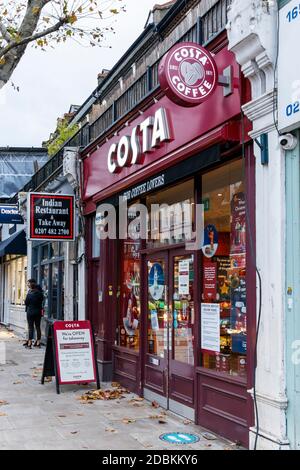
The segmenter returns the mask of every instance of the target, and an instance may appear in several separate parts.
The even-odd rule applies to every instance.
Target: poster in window
[[[204,262],[203,267],[203,300],[212,302],[216,300],[217,294],[217,267],[218,267],[217,263],[210,262]]]
[[[236,331],[237,333],[241,332],[245,333],[247,329],[247,318],[246,295],[246,279],[244,270],[234,269],[236,270],[230,270],[231,272],[230,278],[231,286],[230,292],[231,294],[231,321],[232,329]]]
[[[156,300],[160,300],[163,296],[165,284],[165,279],[164,272],[162,267],[160,263],[156,263],[151,267],[148,278],[149,292],[153,299]]]
[[[124,303],[125,307],[125,314],[123,318],[123,324],[127,334],[130,336],[134,336],[139,324],[138,318],[139,314],[137,306],[137,301],[135,296],[132,291],[129,294],[125,295]]]
[[[179,284],[178,291],[179,295],[189,295],[189,280],[190,264],[189,260],[183,260],[179,262]]]
[[[157,310],[151,310],[151,329],[155,331],[158,331],[159,329],[159,324]]]
[[[246,250],[246,206],[245,195],[242,191],[233,195],[231,203],[231,243],[230,252],[231,256],[245,254]]]
[[[204,243],[202,249],[203,253],[206,258],[212,258],[216,253],[218,249],[218,244],[219,238],[218,233],[216,228],[213,224],[209,224],[205,227],[204,232]]]
[[[212,303],[201,303],[201,349],[209,351],[220,352],[220,305]]]

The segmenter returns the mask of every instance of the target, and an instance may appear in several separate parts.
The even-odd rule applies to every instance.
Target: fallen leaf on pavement
[[[192,423],[190,420],[184,420],[183,423],[184,425],[188,425]]]
[[[121,387],[120,383],[116,382],[112,382],[111,385],[113,388],[120,388]]]
[[[52,382],[52,377],[45,377],[44,381],[47,382]]]
[[[132,399],[131,398],[130,402],[140,402],[144,401],[144,398],[140,397],[137,397]]]
[[[71,432],[71,434],[77,434],[78,432],[79,431],[75,431]]]
[[[66,415],[58,415],[59,418],[66,418]]]
[[[13,382],[13,384],[22,384],[24,383],[20,380]]]
[[[203,434],[202,432],[202,437],[203,437],[208,440],[216,440],[217,438],[214,434],[206,432],[204,432]]]
[[[164,419],[160,418],[158,421],[159,424],[165,424],[168,422]]]
[[[123,394],[125,393],[129,393],[127,389],[120,387],[118,388],[102,390],[104,389],[94,390],[92,390],[87,392],[79,398],[79,399],[83,401],[96,400],[112,400],[116,399],[124,398]]]
[[[2,417],[7,416],[7,414],[2,412],[0,412],[0,416],[4,416]]]
[[[0,400],[0,406],[7,405],[8,403],[8,402],[4,400]]]
[[[122,421],[124,424],[128,424],[136,422],[136,420],[131,418],[126,418],[122,419]]]
[[[164,417],[161,413],[160,415],[151,415],[147,417],[150,419],[159,419],[157,420],[161,419],[164,419]]]
[[[105,429],[106,432],[111,432],[112,433],[117,432],[116,429],[108,427],[108,428]]]

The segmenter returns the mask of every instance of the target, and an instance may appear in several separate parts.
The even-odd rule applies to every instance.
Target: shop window
[[[35,263],[39,259],[39,252],[42,259],[40,264],[35,264],[34,269],[34,275],[38,281],[44,293],[44,307],[45,315],[49,317],[62,320],[64,317],[64,272],[63,249],[62,243],[58,242],[52,242],[38,247],[34,247],[33,252],[35,255]]]
[[[147,323],[147,339],[148,343],[147,350],[149,354],[158,356],[164,359],[165,352],[169,347],[169,332],[168,299],[166,285],[166,274],[168,269],[166,260],[163,258],[158,258],[154,261],[148,261],[147,265],[148,285],[148,295],[147,304],[148,308]]]
[[[48,245],[43,245],[41,248],[41,257],[42,261],[50,259],[49,258],[49,245],[47,244]]]
[[[190,180],[176,185],[147,197],[146,202],[149,216],[148,223],[148,248],[168,245],[182,243],[186,241],[190,241],[193,224],[194,185],[194,181]]]
[[[38,255],[39,249],[38,247],[34,247],[32,250],[32,263],[34,266],[38,264]],[[34,278],[38,279],[37,277]]]
[[[41,287],[43,291],[44,295],[44,311],[46,316],[50,315],[49,314],[49,266],[48,264],[46,265],[41,266]]]
[[[184,256],[176,256],[173,261],[173,274],[174,278],[173,295],[173,342],[174,346],[173,357],[176,361],[189,364],[194,366],[194,291],[193,287],[194,283],[194,258],[192,254],[190,257]]]
[[[53,242],[49,244],[50,250],[50,258],[56,258],[60,256],[61,247],[61,243],[59,242]]]
[[[121,287],[120,292],[120,306],[117,325],[118,323],[117,334],[118,332],[117,345],[135,350],[139,350],[140,329],[140,241],[129,239],[122,241],[120,254],[121,262],[120,283]],[[130,209],[129,212],[129,217],[128,224],[130,221]]]
[[[27,257],[20,257],[15,259],[11,259],[11,260],[8,266],[8,271],[9,275],[8,277],[9,281],[10,303],[14,305],[24,305],[26,295],[27,291],[26,287],[27,265]]]
[[[51,265],[51,299],[50,305],[51,317],[57,319],[62,320],[64,316],[64,267],[62,262],[56,262]]]
[[[52,283],[51,302],[51,306],[52,316],[57,319],[58,305],[58,301],[59,297],[58,293],[59,285],[59,263],[53,263],[52,266]]]
[[[246,376],[247,331],[246,280],[246,208],[242,161],[236,161],[206,174],[202,178],[202,201],[204,205],[204,218],[205,222],[203,254],[202,259],[202,278],[203,282],[201,312],[201,332],[202,366],[211,369],[233,375]]]

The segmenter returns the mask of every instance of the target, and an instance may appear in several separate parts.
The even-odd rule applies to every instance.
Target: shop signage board
[[[184,42],[175,45],[163,58],[159,66],[159,81],[162,89],[168,98],[174,102],[183,106],[196,106],[209,99],[214,92],[218,84],[218,71],[216,63],[213,57],[208,50],[196,43],[188,42]]]
[[[112,143],[108,151],[107,164],[108,170],[111,174],[120,172],[122,168],[134,165],[141,164],[143,159],[144,155],[149,154],[163,143],[171,140],[171,133],[167,113],[165,108],[161,107],[155,111],[154,116],[149,116],[131,130],[131,136],[123,135],[117,143]]]
[[[211,303],[201,303],[201,349],[209,351],[220,352],[220,305]]]
[[[46,350],[42,378],[42,385],[46,377],[51,376],[56,376],[56,382],[57,392],[58,394],[60,385],[89,383],[96,382],[99,389],[100,387],[99,376],[96,361],[94,340],[91,325],[89,321],[55,321],[49,325]]]
[[[83,182],[83,199],[89,202],[85,209],[86,214],[94,209],[92,198],[98,201],[105,200],[115,193],[123,194],[127,200],[138,196],[138,192],[144,194],[153,188],[167,184],[161,179],[151,182],[149,186],[138,187],[140,181],[147,182],[155,175],[166,174],[166,160],[174,154],[174,164],[180,161],[178,150],[183,151],[184,147],[196,139],[202,152],[203,147],[200,143],[200,137],[224,124],[224,129],[220,129],[220,140],[240,141],[239,128],[234,124],[227,128],[227,123],[240,114],[239,68],[231,52],[224,48],[213,57],[221,73],[230,66],[232,70],[232,76],[235,80],[236,85],[230,95],[224,98],[224,90],[222,86],[216,86],[214,91],[206,101],[202,100],[198,110],[195,106],[195,113],[191,113],[190,107],[181,106],[170,99],[166,94],[154,100],[150,106],[134,116],[116,133],[100,145],[93,145],[88,153],[83,154],[84,167]],[[127,194],[127,188],[136,188],[136,194]],[[195,159],[200,164],[203,158]],[[156,116],[156,124],[152,126],[153,121]],[[218,84],[221,78],[218,74],[217,80]],[[112,172],[107,168],[110,164]],[[125,186],[124,181],[129,181]],[[216,112],[212,113],[213,108]]]
[[[166,175],[162,174],[154,178],[152,178],[130,189],[123,193],[122,197],[124,201],[129,201],[138,197],[144,194],[146,194],[152,191],[160,188],[164,186],[165,184],[165,176]]]
[[[295,44],[299,44],[300,38],[300,4],[299,0],[292,0],[279,10],[279,20],[280,24],[279,33],[279,49],[278,72],[278,127],[281,132],[287,132],[300,127],[300,78],[299,74],[300,66],[300,55],[294,52],[293,48]]]
[[[29,193],[28,198],[28,240],[40,240],[49,241],[53,240],[58,241],[75,241],[75,217],[74,196],[70,195],[66,195],[46,193]]]
[[[13,205],[1,204],[0,207],[0,224],[24,224],[24,221],[22,217],[19,212],[19,209],[17,205]]]

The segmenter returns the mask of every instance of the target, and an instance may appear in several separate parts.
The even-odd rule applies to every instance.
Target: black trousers
[[[41,338],[41,315],[39,314],[27,314],[27,318],[29,335],[28,338],[29,340],[33,340],[34,336],[34,327],[35,325],[37,336],[37,340],[40,340]]]

